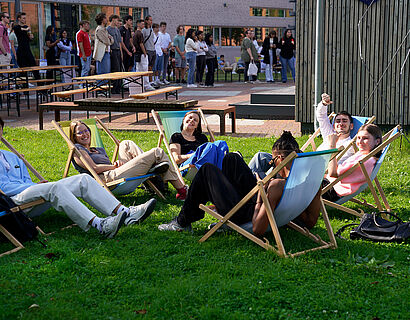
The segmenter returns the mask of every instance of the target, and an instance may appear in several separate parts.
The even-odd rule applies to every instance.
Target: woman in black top
[[[47,49],[48,47],[46,54],[47,64],[48,66],[55,65],[56,65],[56,48],[57,44],[61,41],[58,38],[56,41],[56,35],[54,27],[50,25],[50,26],[47,27],[46,32],[45,42]],[[46,76],[49,80],[53,78],[53,70],[47,70]]]
[[[278,39],[276,36],[276,32],[274,31],[270,31],[269,36],[265,38],[264,42],[263,42],[261,54],[264,56],[263,61],[266,65],[265,69],[266,81],[269,82],[274,82],[273,75],[273,66],[277,64],[276,50],[278,43]]]
[[[221,168],[222,164],[222,160],[224,156],[229,150],[226,142],[222,140],[216,141],[212,143],[208,143],[208,138],[202,133],[201,122],[201,117],[197,111],[189,111],[184,117],[181,126],[181,132],[172,134],[170,141],[170,147],[171,153],[176,163],[182,167],[188,166],[200,168],[205,163],[211,163]],[[183,175],[187,173],[184,171]]]
[[[280,60],[282,67],[281,73],[282,77],[282,82],[285,83],[287,82],[287,66],[291,70],[292,77],[295,82],[295,63],[294,50],[296,49],[295,40],[292,35],[292,31],[289,29],[287,29],[284,34],[283,38],[279,42],[278,46],[281,50],[280,56]]]

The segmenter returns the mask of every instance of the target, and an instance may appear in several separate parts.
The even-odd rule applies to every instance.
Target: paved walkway
[[[273,83],[273,84],[262,83],[248,84],[236,82],[230,83],[216,83],[214,88],[183,88],[178,95],[182,98],[188,98],[198,100],[200,106],[226,106],[235,102],[249,101],[250,93],[254,92],[271,91],[282,93],[294,93],[296,87],[292,84]],[[237,132],[234,136],[244,136],[248,137],[255,136],[279,136],[283,130],[289,130],[295,135],[301,135],[301,124],[290,120],[261,120],[237,119]],[[112,122],[108,123],[108,114],[103,112],[99,113],[91,111],[90,116],[97,116],[107,123],[110,129],[125,130],[157,130],[151,117],[149,123],[146,122],[147,115],[140,113],[138,123],[134,113],[116,113],[112,115]],[[38,130],[38,115],[34,108],[35,104],[34,100],[31,109],[22,106],[21,118],[17,117],[15,109],[11,109],[10,116],[7,116],[7,111],[4,103],[0,115],[9,127],[23,127]],[[219,117],[215,115],[206,115],[207,120],[215,133],[219,134]],[[48,130],[53,128],[51,122],[54,117],[54,112],[44,114],[44,128]],[[72,112],[72,119],[82,119],[86,117],[85,112]],[[228,135],[231,135],[230,119],[226,119],[226,131]],[[68,120],[68,112],[61,112],[61,120]],[[24,105],[25,100],[21,99]]]

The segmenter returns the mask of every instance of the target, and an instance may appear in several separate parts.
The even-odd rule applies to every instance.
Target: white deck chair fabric
[[[278,205],[274,210],[274,217],[278,227],[284,226],[297,217],[307,208],[319,190],[330,159],[332,155],[337,149],[319,151],[304,153],[298,153],[292,164],[290,172],[286,182],[283,194]],[[252,223],[250,222],[240,226],[246,230],[252,233]]]

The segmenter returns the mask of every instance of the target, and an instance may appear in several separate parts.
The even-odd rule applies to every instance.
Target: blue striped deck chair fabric
[[[184,117],[188,112],[193,111],[198,111],[201,117],[202,126],[203,132],[205,128],[210,136],[210,141],[214,143],[215,139],[213,133],[208,124],[201,109],[199,108],[196,110],[166,111],[158,111],[152,110],[151,113],[156,124],[157,128],[159,132],[159,138],[157,147],[161,147],[163,141],[167,151],[169,155],[171,162],[179,176],[181,181],[185,184],[180,171],[187,168],[180,169],[172,155],[169,144],[170,139],[173,134],[181,132],[180,128]],[[192,170],[190,169],[188,173],[185,177],[190,180],[192,180],[197,170]]]
[[[320,189],[324,174],[327,168],[329,161],[334,153],[338,153],[338,149],[327,150],[305,153],[292,153],[278,166],[262,180],[230,211],[223,217],[218,214],[204,205],[200,205],[201,209],[210,214],[220,221],[199,241],[205,241],[220,227],[224,224],[235,230],[264,248],[275,251],[279,255],[285,257],[292,257],[300,255],[310,251],[328,248],[336,248],[337,244],[322,199],[320,198],[322,216],[324,220],[327,232],[330,240],[326,242],[306,229],[300,227],[291,221],[297,217],[308,207]],[[252,223],[250,222],[241,226],[236,225],[229,220],[237,210],[251,198],[251,197],[259,191],[260,191],[268,215],[270,228],[274,235],[277,247],[277,249],[268,243],[266,239],[264,241],[252,234]],[[286,253],[278,228],[287,225],[316,242],[319,246],[314,248],[291,254]],[[264,187],[269,181],[273,177],[289,162],[292,162],[291,169],[284,188],[283,194],[276,208],[271,209]]]
[[[365,205],[373,209],[377,209],[381,211],[385,210],[390,211],[391,209],[380,183],[377,178],[378,173],[389,149],[391,143],[400,136],[400,126],[396,126],[383,137],[383,143],[371,152],[366,158],[373,156],[381,150],[382,154],[378,159],[370,175],[368,175],[366,170],[362,169],[367,181],[357,191],[352,194],[345,196],[334,202],[324,200],[325,204],[360,217],[364,214],[362,210],[358,211],[342,206],[345,202],[351,201],[363,205]],[[356,197],[367,188],[369,187],[376,205],[369,204],[364,200],[359,200],[354,197]],[[348,175],[343,175],[324,188],[325,192],[342,179]],[[357,164],[354,168],[361,165]],[[380,197],[377,195],[376,188]],[[374,188],[373,181],[376,186]],[[353,171],[351,168],[349,172]],[[382,201],[384,205],[383,209]]]
[[[71,121],[62,121],[58,123],[52,120],[54,126],[66,142],[70,151],[68,157],[63,177],[67,176],[71,162],[73,161],[74,154],[77,154],[93,177],[104,187],[115,195],[125,195],[134,192],[142,183],[147,182],[151,188],[155,191],[160,198],[165,199],[165,198],[162,194],[148,179],[154,176],[154,174],[147,174],[142,176],[118,179],[107,183],[102,180],[92,167],[82,155],[69,138],[70,132],[70,125]],[[93,118],[82,120],[91,129],[91,147],[104,147],[97,124],[101,126],[103,130],[111,139],[115,144],[115,148],[112,160],[113,163],[118,155],[119,146],[120,142],[99,119],[97,117]]]

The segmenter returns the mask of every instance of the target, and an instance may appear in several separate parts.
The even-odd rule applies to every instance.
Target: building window
[[[128,15],[129,15],[129,9],[131,8],[125,7],[120,7],[119,10],[119,15],[122,19],[123,18]]]
[[[292,17],[291,13],[294,12],[290,9],[270,8],[255,8],[251,7],[250,10],[250,16],[269,17]]]

